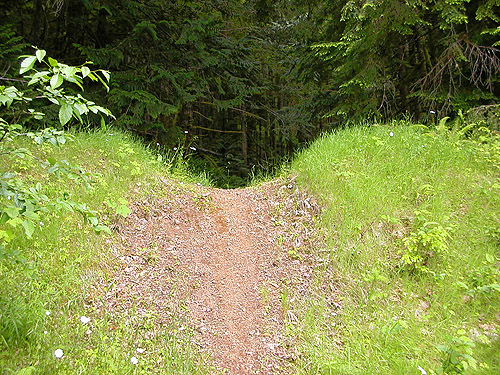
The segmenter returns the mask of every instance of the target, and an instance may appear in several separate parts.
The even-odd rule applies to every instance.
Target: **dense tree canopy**
[[[342,125],[348,120],[364,117],[388,119],[407,115],[422,121],[434,110],[438,116],[453,115],[456,111],[496,104],[499,95],[500,45],[500,2],[496,0],[411,0],[305,1],[229,0],[225,1],[135,0],[5,0],[0,7],[0,74],[3,80],[12,79],[11,73],[18,68],[17,55],[31,45],[46,49],[50,55],[75,66],[91,59],[98,67],[113,71],[106,104],[116,116],[115,125],[135,132],[148,142],[169,148],[184,146],[201,168],[210,168],[218,179],[235,175],[230,184],[240,183],[254,166],[269,166],[323,130]],[[86,88],[92,95],[103,98],[105,90],[97,86]],[[89,126],[99,126],[98,118],[90,119]]]

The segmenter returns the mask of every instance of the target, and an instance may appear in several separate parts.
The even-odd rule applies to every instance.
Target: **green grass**
[[[0,260],[0,374],[175,374],[204,373],[204,365],[198,362],[199,356],[184,337],[176,332],[178,321],[163,329],[154,328],[154,311],[147,317],[137,315],[132,309],[124,315],[102,313],[86,300],[94,292],[97,301],[104,297],[105,289],[111,287],[111,279],[116,264],[112,250],[116,241],[114,236],[98,235],[76,213],[52,212],[43,217],[32,239],[28,239],[19,231],[12,244],[27,262],[23,263]],[[37,146],[26,143],[16,145],[30,148],[39,159],[51,157],[83,166],[86,171],[95,174],[93,190],[88,190],[77,182],[47,174],[33,159],[2,160],[0,174],[8,170],[18,172],[26,182],[42,182],[44,194],[54,198],[68,192],[73,200],[87,204],[91,209],[99,211],[101,220],[109,225],[120,219],[114,208],[104,205],[104,201],[119,203],[121,198],[129,201],[145,196],[160,196],[167,193],[160,179],[176,177],[187,182],[208,182],[188,175],[186,167],[177,161],[177,156],[159,158],[135,140],[118,131],[77,133],[73,142],[61,147],[47,145]],[[57,349],[64,350],[64,358],[56,359],[53,353]],[[86,326],[79,321],[83,314],[91,319]],[[140,360],[135,367],[129,360],[133,355]],[[136,351],[137,347],[145,348],[143,355]],[[91,293],[94,284],[102,288]]]
[[[461,140],[453,133],[436,134],[411,125],[395,123],[387,126],[353,127],[323,137],[297,156],[290,168],[299,183],[320,199],[325,207],[321,222],[328,237],[327,249],[317,249],[318,266],[311,299],[301,302],[302,316],[287,328],[300,342],[296,374],[420,374],[419,366],[429,373],[500,374],[500,340],[492,340],[499,332],[500,293],[495,289],[500,282],[500,143],[486,138],[480,142]],[[97,302],[111,286],[111,277],[117,265],[111,254],[117,242],[114,236],[98,235],[75,213],[55,212],[44,216],[32,239],[26,239],[20,232],[12,244],[27,261],[23,264],[0,259],[0,374],[202,374],[209,371],[199,353],[176,328],[184,322],[176,321],[161,329],[154,325],[155,311],[140,316],[132,308],[125,314],[103,314],[87,300],[91,294]],[[32,149],[37,158],[65,159],[94,174],[95,187],[89,191],[79,183],[47,174],[32,159],[2,160],[0,171],[15,170],[28,182],[42,182],[44,194],[54,198],[66,192],[99,213],[102,221],[111,226],[120,218],[112,204],[148,196],[160,196],[170,193],[160,180],[173,178],[189,183],[209,184],[206,176],[190,177],[189,166],[179,154],[159,157],[129,136],[113,131],[76,134],[73,143],[62,147],[17,144]],[[447,355],[470,364],[468,369],[450,365]],[[298,298],[293,302],[283,295],[285,309],[297,311]],[[52,355],[56,349],[64,350],[64,357],[58,360]],[[79,321],[82,314],[92,319],[86,326]],[[187,186],[172,182],[170,188],[181,189]],[[130,363],[131,356],[139,358],[138,366]],[[135,350],[139,347],[147,350],[142,355]]]
[[[298,182],[322,200],[326,208],[323,214],[323,225],[328,235],[328,251],[317,274],[317,295],[305,302],[302,323],[291,330],[302,339],[301,357],[297,365],[298,374],[420,374],[419,366],[429,373],[500,374],[500,340],[491,340],[499,333],[500,291],[494,289],[500,286],[499,262],[500,258],[500,149],[498,140],[484,144],[461,140],[452,133],[435,134],[404,123],[394,123],[386,126],[352,127],[324,136],[298,155],[292,165],[292,171],[298,174]],[[450,354],[460,362],[469,360],[470,365],[453,367],[445,361]]]

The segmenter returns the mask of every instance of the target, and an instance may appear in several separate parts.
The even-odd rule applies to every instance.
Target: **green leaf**
[[[50,57],[49,56],[48,60],[51,67],[57,67],[58,65],[58,61]]]
[[[26,58],[21,62],[21,67],[19,73],[22,74],[32,69],[37,59],[37,57],[35,56],[30,56]]]
[[[72,116],[73,110],[72,106],[65,102],[63,102],[60,108],[59,113],[59,118],[60,122],[63,126],[69,122],[71,120]]]
[[[109,92],[109,87],[103,79],[98,75],[97,76],[96,74],[97,78],[106,89],[107,92]]]
[[[110,80],[110,75],[109,71],[103,70],[101,70],[102,73],[106,79],[107,82],[111,81]]]
[[[16,218],[19,214],[20,208],[13,206],[8,206],[3,209],[3,211],[11,218]]]
[[[62,85],[63,81],[63,77],[59,74],[55,74],[51,79],[50,81],[50,85],[52,89],[55,89]]]
[[[90,73],[90,69],[88,67],[84,66],[81,69],[82,76],[83,78],[87,77]]]
[[[21,225],[23,221],[18,217],[11,219],[7,221],[8,224],[14,228],[18,226],[20,223]]]
[[[22,225],[25,231],[25,233],[28,238],[32,238],[35,228],[32,222],[28,220],[24,220],[22,223]]]
[[[495,263],[496,260],[494,256],[488,253],[486,253],[486,260],[490,263],[492,264]]]
[[[108,234],[111,235],[112,233],[109,227],[102,225],[97,225],[93,228],[96,233],[100,233],[103,232]]]
[[[104,119],[101,115],[100,121],[100,125],[102,130],[105,131],[107,130],[106,124]]]
[[[121,205],[117,207],[116,212],[118,214],[125,218],[132,212],[130,208],[126,205]]]
[[[40,63],[43,59],[46,55],[46,51],[44,50],[37,50],[36,53],[36,57]]]
[[[27,211],[22,214],[22,215],[27,218],[31,219],[35,221],[39,221],[40,219],[39,215],[36,212],[32,211]]]

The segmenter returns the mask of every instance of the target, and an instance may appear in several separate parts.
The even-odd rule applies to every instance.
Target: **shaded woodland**
[[[112,74],[108,92],[99,85],[85,87],[90,97],[110,108],[116,117],[112,125],[135,133],[146,142],[166,151],[181,147],[197,169],[209,171],[219,185],[234,186],[244,184],[250,172],[274,167],[280,160],[324,131],[343,126],[349,121],[364,119],[382,121],[404,117],[423,122],[431,122],[445,116],[490,112],[498,119],[500,56],[500,4],[497,0],[375,1],[299,1],[237,0],[215,1],[143,0],[3,0],[0,6],[0,86],[15,83],[20,54],[32,51],[31,45],[42,48],[59,60],[76,66],[92,60],[96,67],[110,70]],[[22,123],[24,113],[8,111],[2,117]],[[57,114],[49,112],[42,125],[57,127]],[[100,117],[89,117],[87,128],[102,126]]]

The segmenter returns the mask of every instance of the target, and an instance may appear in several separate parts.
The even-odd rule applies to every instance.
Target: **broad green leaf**
[[[57,136],[56,139],[58,143],[62,145],[66,143],[66,138],[63,136]]]
[[[494,256],[488,253],[486,253],[486,258],[488,262],[492,264],[495,263],[496,260]]]
[[[36,57],[40,63],[43,59],[46,55],[46,51],[44,50],[37,50],[36,53]]]
[[[31,219],[35,221],[39,221],[40,219],[39,215],[35,212],[30,210],[31,211],[27,211],[22,214],[25,217]]]
[[[76,67],[64,66],[61,70],[63,74],[64,75],[69,78],[70,78],[74,77],[77,71],[77,69]]]
[[[21,62],[21,67],[19,73],[22,74],[32,69],[37,59],[37,57],[35,56],[30,56],[26,58]]]
[[[18,217],[11,219],[7,221],[7,225],[8,224],[14,228],[21,224],[22,224],[23,220]]]
[[[83,78],[87,77],[90,73],[90,69],[88,67],[84,66],[81,69],[82,76]]]
[[[19,214],[20,208],[13,206],[8,206],[3,209],[3,211],[11,218],[16,218]]]
[[[0,230],[0,240],[4,242],[4,243],[8,243],[9,242],[15,237],[12,231],[10,230]]]
[[[22,223],[22,225],[25,231],[25,233],[28,238],[32,238],[35,228],[32,222],[28,220],[24,220]]]
[[[49,56],[48,60],[51,67],[57,67],[58,65],[58,61],[50,57]]]
[[[110,80],[110,75],[109,71],[103,70],[101,70],[102,73],[106,79],[107,82],[111,81]]]
[[[74,107],[80,115],[88,113],[88,109],[86,105],[87,104],[77,102],[77,103],[74,104]]]
[[[71,120],[72,116],[73,110],[72,106],[65,102],[63,102],[60,108],[59,113],[59,118],[60,122],[63,126],[69,122]]]
[[[59,74],[55,74],[51,79],[50,81],[50,85],[52,89],[55,89],[62,85],[63,81],[63,77]]]
[[[107,131],[105,130],[107,129],[106,124],[104,119],[101,115],[100,122],[101,128],[103,131]]]
[[[132,212],[130,208],[126,205],[121,205],[117,207],[116,212],[118,214],[125,218]]]
[[[112,234],[112,233],[109,227],[102,225],[97,225],[93,228],[96,233],[99,233],[104,232],[110,235]]]

